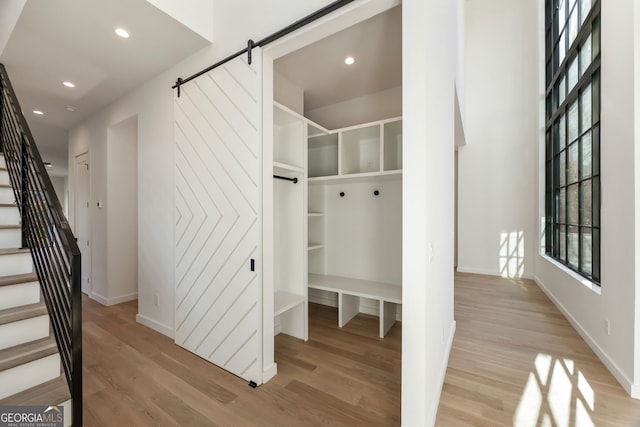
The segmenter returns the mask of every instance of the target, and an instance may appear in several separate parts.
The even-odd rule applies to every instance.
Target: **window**
[[[600,40],[600,0],[545,0],[546,97],[545,178],[545,250],[546,254],[597,284],[600,283]]]

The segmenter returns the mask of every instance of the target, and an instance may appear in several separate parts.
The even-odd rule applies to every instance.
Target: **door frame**
[[[91,217],[90,213],[91,203],[91,184],[90,161],[89,151],[87,151],[74,156],[73,171],[73,178],[74,186],[72,194],[73,194],[73,229],[75,237],[77,238],[79,218],[78,202],[79,174],[79,167],[86,164],[89,180],[87,187],[88,194],[87,199],[89,204],[88,209],[88,241],[88,245],[84,246],[78,245],[82,247],[88,247],[88,258],[85,265],[89,267],[86,275],[88,278],[87,295],[92,296],[93,292],[92,269],[92,258]],[[82,258],[85,259],[87,254],[82,252]]]
[[[359,23],[376,15],[401,4],[401,0],[370,0],[363,2],[355,2],[345,6],[330,14],[301,28],[290,34],[263,47],[262,66],[262,121],[263,125],[262,178],[263,185],[262,194],[262,231],[262,249],[263,269],[262,273],[263,293],[262,323],[263,327],[262,347],[263,355],[263,380],[266,384],[277,372],[277,366],[274,360],[275,345],[274,340],[274,256],[272,250],[275,238],[273,228],[274,219],[273,206],[273,101],[273,62],[279,58],[322,39]]]

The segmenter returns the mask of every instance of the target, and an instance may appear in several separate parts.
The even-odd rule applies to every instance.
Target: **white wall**
[[[325,218],[326,230],[326,250],[327,274],[395,284],[402,284],[402,181],[398,179],[392,181],[357,183],[348,183],[327,185]],[[380,191],[378,197],[373,194],[374,190]],[[340,192],[344,192],[346,196],[340,197]]]
[[[0,3],[0,55],[1,55],[19,18],[26,3],[26,0],[5,0]]]
[[[425,426],[434,424],[440,394],[448,360],[448,354],[455,329],[453,316],[454,126],[454,83],[456,64],[456,2],[429,0],[404,0],[403,5],[403,53],[403,75],[403,272],[402,424],[406,426]]]
[[[56,194],[60,202],[64,214],[68,217],[68,181],[67,177],[50,176],[50,178]]]
[[[138,208],[137,185],[137,132],[138,128],[137,117],[131,117],[109,128],[107,134],[107,197],[101,210],[106,209],[108,233],[108,287],[106,296],[108,305],[136,299],[138,286],[137,282],[138,276],[138,239],[137,220]]]
[[[637,234],[638,172],[637,154],[639,142],[633,131],[637,128],[638,114],[634,100],[634,85],[638,80],[638,69],[634,67],[634,2],[606,2],[602,3],[601,22],[602,33],[601,94],[601,140],[603,149],[601,153],[602,194],[601,213],[601,294],[582,284],[580,279],[544,256],[537,256],[536,277],[538,282],[628,392],[640,399],[640,392],[635,360],[639,355],[633,351],[638,346],[636,329],[639,322],[636,303],[638,282],[636,271],[638,253],[633,236]],[[538,223],[544,215],[544,138],[540,122],[539,133],[539,184]],[[604,328],[605,319],[610,320],[611,334],[607,335]],[[541,84],[539,94],[543,93],[545,84]],[[537,100],[542,104],[543,99],[541,94]]]
[[[273,96],[274,100],[294,111],[300,115],[304,115],[304,92],[279,73],[274,71],[274,81]]]
[[[465,111],[465,133],[467,145],[459,149],[458,250],[458,271],[514,277],[533,277],[537,231],[535,225],[536,187],[536,155],[538,108],[537,7],[534,1],[488,0],[484,1],[467,1],[465,37],[466,50]]]
[[[213,14],[214,16],[214,0],[183,0],[179,1],[169,0],[147,0],[147,1],[178,21],[210,42],[214,42]]]
[[[389,118],[398,117],[402,115],[402,85],[394,88],[371,94],[366,95],[331,105],[312,110],[305,111],[305,117],[323,126],[328,129],[336,129]]]

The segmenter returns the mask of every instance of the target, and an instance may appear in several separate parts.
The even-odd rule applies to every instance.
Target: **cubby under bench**
[[[308,283],[308,288],[338,293],[338,326],[343,327],[355,316],[359,313],[360,297],[379,301],[379,331],[380,339],[384,337],[396,321],[396,305],[402,304],[402,286],[398,285],[336,276],[309,274]]]

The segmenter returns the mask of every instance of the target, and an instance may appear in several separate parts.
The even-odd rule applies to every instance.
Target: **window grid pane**
[[[570,268],[598,284],[600,280],[600,118],[600,0],[547,0],[546,5],[546,28],[545,32],[547,93],[546,105],[547,129],[545,137],[546,156],[545,215],[545,252]]]

